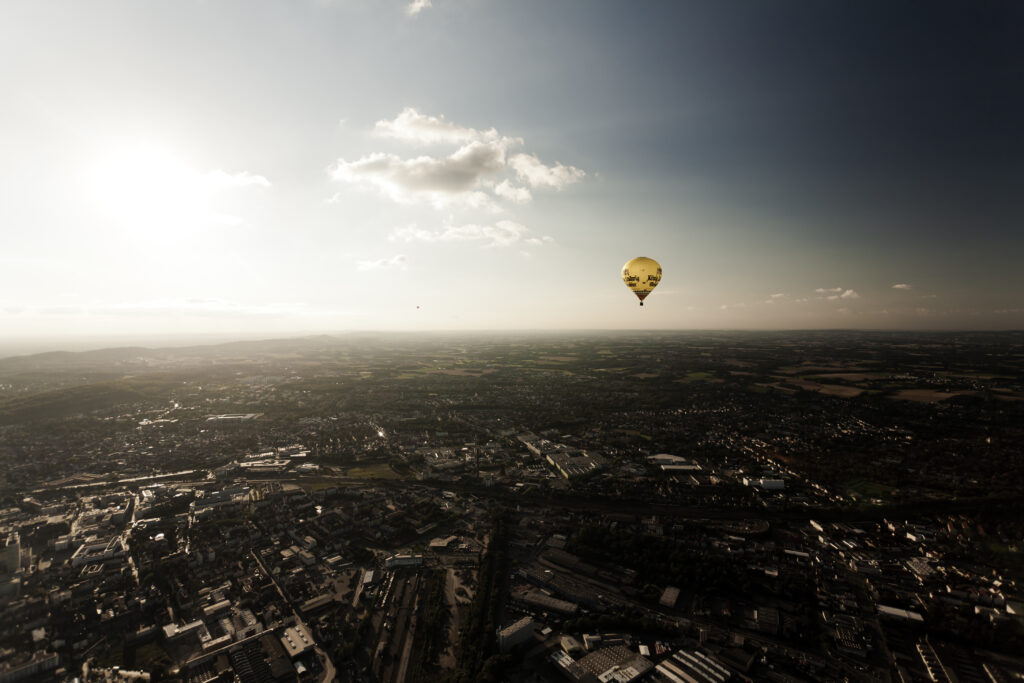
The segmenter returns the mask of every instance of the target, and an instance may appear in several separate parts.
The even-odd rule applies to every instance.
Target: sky
[[[515,0],[8,0],[0,6],[0,341],[173,334],[279,335],[360,330],[685,329],[1019,329],[1024,327],[1024,5],[1018,2],[912,2]],[[620,279],[621,266],[635,255],[658,259],[664,278],[642,308]]]

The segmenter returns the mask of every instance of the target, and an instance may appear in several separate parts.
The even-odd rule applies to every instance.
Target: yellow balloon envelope
[[[628,261],[622,268],[622,278],[624,282],[637,296],[640,300],[640,305],[643,306],[643,301],[659,283],[662,276],[662,269],[659,263],[652,259],[645,257],[637,257]]]

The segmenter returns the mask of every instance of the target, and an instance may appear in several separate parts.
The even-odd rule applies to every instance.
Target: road
[[[297,623],[304,627],[309,634],[314,632],[304,621],[288,595],[283,590],[276,580],[274,576],[269,572],[259,556],[255,551],[251,550],[250,553],[257,563],[263,573],[274,585],[280,597],[292,611]],[[333,662],[327,652],[317,645],[314,651],[323,665],[323,670],[324,674],[321,683],[332,683],[336,675],[336,670]]]

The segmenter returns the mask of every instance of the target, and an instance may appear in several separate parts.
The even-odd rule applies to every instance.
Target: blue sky
[[[1023,9],[1019,3],[784,2],[422,1],[332,0],[124,2],[6,2],[0,14],[0,337],[186,333],[296,333],[372,329],[781,329],[804,328],[999,329],[1024,327],[1024,191],[1024,89]],[[661,261],[665,276],[642,310],[617,275],[624,261],[641,254]]]

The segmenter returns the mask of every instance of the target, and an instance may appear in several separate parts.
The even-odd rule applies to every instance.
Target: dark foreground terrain
[[[586,680],[589,675],[666,681],[701,675],[766,680],[1007,680],[1023,672],[1024,560],[1024,333],[901,333],[795,332],[514,335],[351,335],[167,349],[124,348],[0,358],[0,674],[5,681],[144,676],[182,680]]]

